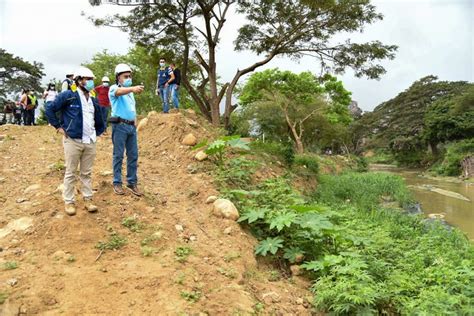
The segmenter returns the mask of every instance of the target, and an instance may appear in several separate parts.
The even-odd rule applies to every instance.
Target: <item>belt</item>
[[[135,125],[135,121],[133,120],[129,120],[123,119],[119,117],[113,117],[109,119],[109,122],[112,123],[124,124],[131,125]]]

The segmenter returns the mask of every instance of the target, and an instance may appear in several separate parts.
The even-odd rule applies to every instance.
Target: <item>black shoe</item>
[[[114,184],[114,192],[118,195],[124,195],[125,193],[123,189],[121,184]]]
[[[131,185],[127,185],[127,187],[134,195],[138,196],[142,196],[142,194],[139,190],[137,185],[135,184]]]

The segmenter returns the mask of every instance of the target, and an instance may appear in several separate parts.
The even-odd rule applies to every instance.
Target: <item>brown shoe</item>
[[[65,213],[70,216],[72,216],[76,214],[76,209],[75,204],[71,203],[67,203],[66,205],[65,203]]]
[[[114,184],[114,192],[118,195],[124,195],[125,193],[123,189],[121,184]]]
[[[89,199],[84,199],[85,207],[85,208],[88,212],[93,213],[98,211],[98,207],[96,205],[92,204],[92,199],[88,198]]]
[[[142,196],[142,194],[139,190],[137,185],[135,184],[131,185],[127,185],[127,187],[134,195],[138,196]]]

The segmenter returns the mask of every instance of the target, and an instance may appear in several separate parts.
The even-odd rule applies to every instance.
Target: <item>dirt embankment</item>
[[[164,115],[152,113],[139,133],[139,181],[145,197],[138,198],[131,195],[117,196],[112,191],[112,146],[110,136],[99,139],[93,178],[95,193],[94,201],[99,207],[99,213],[90,214],[85,211],[78,195],[78,214],[72,217],[66,216],[59,186],[63,177],[63,159],[62,140],[50,126],[24,127],[6,125],[0,127],[0,172],[0,303],[0,315],[37,314],[57,315],[245,315],[254,313],[284,315],[310,315],[306,299],[309,295],[307,282],[297,277],[290,279],[280,278],[270,265],[257,262],[253,253],[256,240],[241,229],[235,221],[215,217],[206,201],[209,195],[219,195],[209,175],[200,171],[199,164],[210,164],[194,161],[192,149],[181,144],[182,137],[191,132],[200,140],[213,138],[214,134],[211,127],[192,112]],[[118,250],[105,250],[99,258],[98,242],[108,242],[109,246],[120,244],[120,238],[126,239],[126,244]]]

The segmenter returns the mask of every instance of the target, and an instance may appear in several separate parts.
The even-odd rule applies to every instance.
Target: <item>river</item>
[[[467,234],[468,238],[474,241],[474,183],[470,183],[459,181],[455,179],[424,177],[421,170],[412,170],[400,168],[390,165],[385,165],[375,164],[370,166],[370,171],[383,171],[398,174],[404,178],[415,199],[419,202],[425,215],[434,214],[440,214],[449,224],[457,227]],[[449,192],[454,192],[453,196],[448,196]],[[462,196],[453,197],[460,194]],[[463,197],[468,200],[461,199]]]

